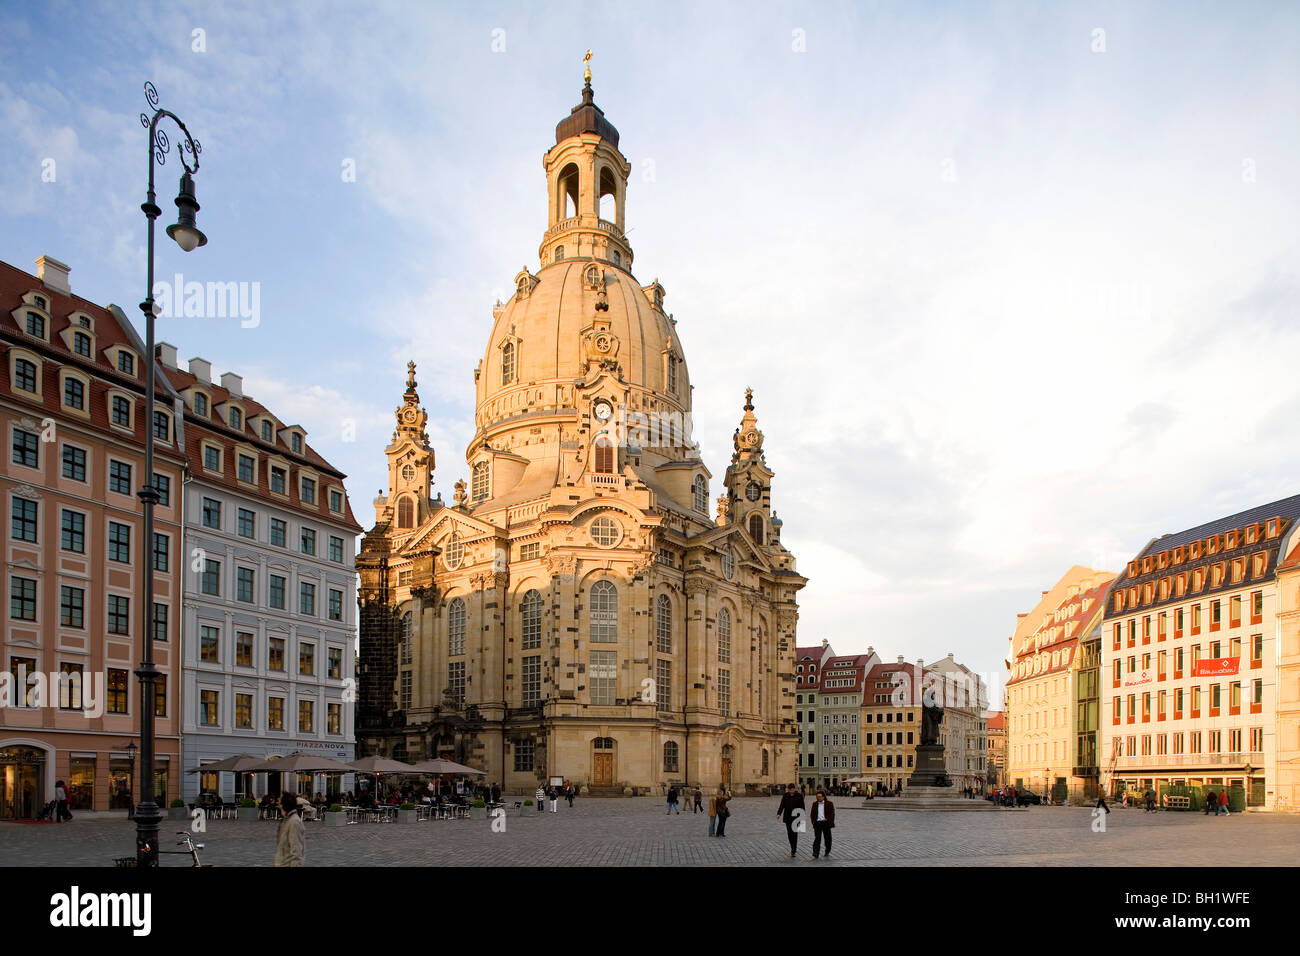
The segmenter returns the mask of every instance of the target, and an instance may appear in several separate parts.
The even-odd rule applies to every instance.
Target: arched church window
[[[749,532],[755,543],[761,546],[763,542],[764,526],[762,517],[758,514],[752,514],[749,520]]]
[[[458,597],[451,601],[448,608],[448,646],[449,656],[459,656],[465,654],[466,632],[466,606],[464,600]]]
[[[663,751],[664,773],[674,773],[678,772],[678,743],[671,741],[666,741],[663,746]]]
[[[502,385],[506,385],[515,381],[515,346],[513,342],[507,342],[502,346],[501,359],[501,369]]]
[[[621,253],[617,250],[612,251],[612,260],[613,264],[617,266],[621,266]]]
[[[448,570],[458,570],[464,558],[464,545],[454,531],[447,540],[443,550],[444,564]]]
[[[599,182],[599,218],[607,222],[617,223],[617,186],[615,177],[608,167],[602,167]]]
[[[489,495],[490,488],[489,477],[489,464],[485,462],[480,462],[473,467],[471,491],[472,500],[476,502],[486,499]]]
[[[677,364],[675,356],[670,353],[667,357],[667,391],[671,394],[676,394],[677,390]]]
[[[660,594],[656,601],[656,644],[658,652],[668,654],[672,653],[672,602],[666,594]]]
[[[729,546],[723,553],[722,558],[722,567],[725,579],[729,581],[734,578],[735,568],[735,562],[734,553]]]
[[[557,179],[558,188],[557,205],[557,211],[562,218],[570,218],[578,215],[579,179],[579,171],[576,164],[570,163],[564,167]]]
[[[731,617],[728,608],[724,607],[719,610],[717,621],[718,631],[718,659],[720,663],[730,663],[731,657]]]
[[[408,665],[412,663],[412,616],[411,612],[407,612],[402,618],[401,655],[400,662],[404,665]]]
[[[409,497],[402,497],[398,503],[398,527],[401,529],[408,529],[413,527],[414,521],[414,505],[413,500]]]
[[[694,497],[694,507],[696,511],[707,514],[708,506],[708,494],[707,483],[702,475],[697,475],[694,481],[693,495]]]
[[[590,599],[589,622],[589,638],[592,643],[618,643],[618,596],[616,586],[611,582],[602,580],[593,584]]]
[[[766,777],[769,773],[769,752],[765,747],[761,753],[761,776]]]
[[[615,449],[612,442],[605,434],[597,435],[593,450],[595,472],[602,474],[614,474]]]
[[[522,624],[521,628],[522,644],[523,650],[541,648],[542,598],[538,590],[532,588],[526,594],[522,603],[521,616]]]
[[[558,245],[555,249],[553,259],[554,262],[559,262],[563,260],[565,256],[564,245]]]

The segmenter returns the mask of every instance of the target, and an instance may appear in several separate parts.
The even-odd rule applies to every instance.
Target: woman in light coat
[[[300,814],[295,794],[284,792],[281,797],[281,806],[283,814],[277,833],[277,846],[273,867],[300,867],[305,865],[305,839],[304,824]]]

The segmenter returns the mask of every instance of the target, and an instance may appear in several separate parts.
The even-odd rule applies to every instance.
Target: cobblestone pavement
[[[1190,813],[1155,813],[1119,808],[1106,818],[1106,833],[1093,833],[1090,809],[1047,807],[980,813],[887,812],[859,809],[847,797],[838,802],[833,856],[811,860],[811,834],[801,835],[798,858],[791,860],[783,826],[775,817],[777,798],[734,799],[725,839],[708,838],[705,814],[665,815],[664,804],[657,799],[578,799],[571,810],[562,800],[558,813],[521,817],[510,810],[505,832],[494,833],[487,820],[355,825],[336,828],[307,824],[307,863],[316,866],[454,865],[563,866],[813,866],[1112,865],[1199,867],[1300,864],[1300,815],[1252,813],[1216,818]],[[134,826],[125,820],[81,820],[61,825],[0,823],[0,866],[111,866],[114,857],[133,854]],[[273,857],[277,824],[210,821],[202,859],[217,866],[266,866]],[[169,837],[184,824],[163,820],[162,832]],[[165,866],[188,865],[185,857],[164,857]]]

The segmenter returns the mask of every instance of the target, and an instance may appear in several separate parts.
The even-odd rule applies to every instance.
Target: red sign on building
[[[1240,658],[1236,657],[1226,658],[1208,658],[1198,661],[1194,666],[1192,676],[1197,677],[1204,676],[1208,677],[1234,675],[1238,673],[1239,669]]]

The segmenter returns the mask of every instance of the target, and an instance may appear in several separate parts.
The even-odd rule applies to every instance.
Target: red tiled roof
[[[1004,712],[990,712],[987,716],[987,731],[1006,731],[1006,718]]]

